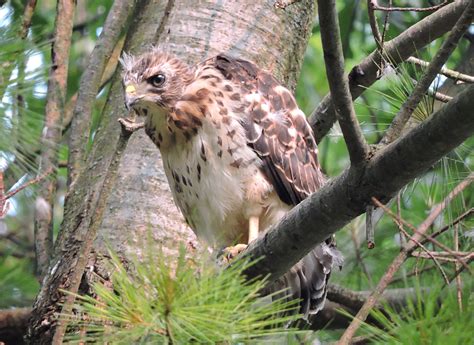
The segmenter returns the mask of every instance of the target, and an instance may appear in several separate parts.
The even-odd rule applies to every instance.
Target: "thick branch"
[[[256,264],[248,269],[247,274],[251,277],[270,274],[270,280],[278,278],[288,270],[317,244],[322,242],[364,211],[373,196],[385,202],[395,195],[398,190],[431,167],[435,162],[458,146],[474,132],[474,86],[469,86],[451,102],[443,107],[430,118],[393,144],[378,152],[363,169],[347,169],[339,176],[328,182],[322,189],[305,200],[286,215],[279,224],[275,226],[262,237],[252,243],[244,255],[253,260],[261,258]]]
[[[52,50],[52,67],[49,75],[43,134],[41,141],[40,167],[37,175],[43,175],[48,171],[56,169],[57,163],[57,150],[61,137],[61,126],[67,88],[68,65],[75,6],[75,0],[59,0],[57,6],[57,12]],[[46,272],[52,252],[53,239],[52,228],[52,210],[54,206],[54,200],[56,185],[55,178],[43,180],[39,185],[40,188],[37,201],[50,208],[50,212],[35,212],[35,246],[37,265],[37,272],[41,279]]]
[[[456,47],[458,42],[471,23],[474,13],[474,2],[471,2],[466,8],[447,38],[444,42],[432,61],[421,78],[416,84],[412,93],[404,103],[399,111],[396,115],[381,142],[381,143],[386,144],[390,143],[398,137],[409,119],[423,97],[427,92],[429,88],[439,71]]]
[[[390,57],[390,62],[395,66],[402,62],[428,44],[441,36],[450,30],[460,16],[466,6],[471,1],[466,0],[462,1],[457,1],[442,8],[412,26],[394,39],[384,44],[384,55]],[[353,100],[358,97],[371,85],[380,77],[379,72],[381,57],[379,51],[375,51],[354,67],[349,75],[349,85]],[[332,102],[331,94],[327,94],[310,116],[309,120],[315,134],[316,139],[319,143],[328,132],[336,121],[336,116]]]
[[[71,124],[71,132],[69,144],[68,179],[70,184],[76,177],[85,160],[86,149],[89,137],[93,106],[101,85],[101,81],[104,71],[130,15],[134,7],[134,2],[125,0],[115,0],[108,15],[102,32],[92,52],[89,60],[88,67],[81,77],[80,86]]]
[[[344,62],[335,0],[318,1],[318,9],[320,24],[322,43],[323,43],[324,55],[328,79],[331,92],[334,96],[333,101],[336,111],[337,116],[349,153],[351,164],[356,165],[364,161],[368,151],[368,147],[357,120],[348,84],[348,79],[344,72]]]

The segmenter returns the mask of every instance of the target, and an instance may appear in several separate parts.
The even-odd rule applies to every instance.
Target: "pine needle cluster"
[[[110,263],[112,271],[111,282],[100,282],[93,285],[94,296],[76,296],[75,315],[59,315],[62,319],[71,325],[68,340],[72,342],[94,342],[120,344],[169,344],[214,343],[235,344],[259,341],[264,342],[285,338],[298,331],[287,326],[298,317],[295,311],[297,301],[289,301],[285,298],[261,298],[259,291],[265,286],[265,280],[246,280],[242,273],[251,263],[238,261],[225,269],[220,268],[205,254],[191,261],[186,258],[186,251],[182,247],[177,258],[168,258],[163,253],[153,254],[150,250],[143,262],[133,261],[131,270],[126,268],[117,255],[111,253]]]

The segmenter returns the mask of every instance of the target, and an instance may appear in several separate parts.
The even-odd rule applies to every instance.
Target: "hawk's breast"
[[[235,119],[226,124],[222,124],[218,129],[212,122],[204,122],[198,133],[189,139],[180,141],[162,152],[165,169],[176,203],[181,210],[187,222],[199,236],[203,237],[212,245],[223,246],[233,244],[246,235],[247,228],[246,209],[252,206],[247,197],[248,191],[255,183],[263,185],[263,189],[271,189],[268,183],[261,175],[260,168],[261,162],[254,151],[247,145],[243,128]],[[259,177],[261,181],[256,182]]]

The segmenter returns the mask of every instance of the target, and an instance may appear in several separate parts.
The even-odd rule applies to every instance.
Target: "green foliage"
[[[5,256],[0,258],[0,309],[8,308],[12,305],[18,306],[29,306],[33,302],[39,288],[39,284],[32,273],[28,260],[16,258],[12,256]]]
[[[388,306],[384,307],[384,312],[375,309],[371,315],[382,326],[378,328],[365,323],[363,327],[366,334],[372,339],[371,343],[378,344],[424,344],[428,345],[463,344],[470,344],[474,336],[474,329],[471,324],[474,317],[474,297],[471,292],[472,284],[464,288],[462,301],[463,311],[461,311],[455,293],[447,293],[440,288],[438,283],[434,280],[429,293],[421,292],[417,289],[418,303],[409,301],[406,309],[398,311]]]
[[[168,257],[160,252],[156,255],[150,248],[143,262],[134,261],[131,271],[126,269],[117,256],[112,254],[111,263],[113,292],[107,282],[99,282],[94,285],[93,290],[96,296],[77,296],[76,315],[60,315],[71,321],[74,329],[85,327],[88,334],[82,337],[72,331],[68,339],[73,342],[110,342],[115,344],[148,343],[160,344],[215,343],[239,343],[257,340],[264,341],[279,336],[287,337],[295,329],[284,327],[299,316],[294,312],[297,304],[282,297],[270,302],[268,297],[262,300],[257,293],[263,288],[265,280],[246,281],[241,273],[250,264],[236,260],[229,269],[220,268],[207,256],[193,254],[193,260],[187,260],[185,251],[182,247],[177,259]]]

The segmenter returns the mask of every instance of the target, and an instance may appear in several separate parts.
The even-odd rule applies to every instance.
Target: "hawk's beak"
[[[136,87],[133,85],[127,85],[125,88],[125,104],[128,111],[130,111],[132,109],[133,105],[137,103],[142,97],[136,95]]]

